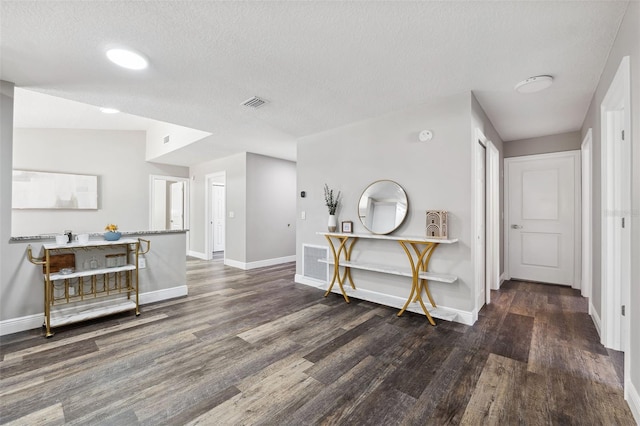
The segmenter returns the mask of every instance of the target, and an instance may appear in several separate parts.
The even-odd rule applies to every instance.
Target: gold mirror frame
[[[406,192],[398,183],[390,180],[379,180],[372,183],[363,191],[358,203],[358,216],[361,222],[366,229],[373,234],[384,235],[392,233],[402,225],[408,213],[408,200]]]

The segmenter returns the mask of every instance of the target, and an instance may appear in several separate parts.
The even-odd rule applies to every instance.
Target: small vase
[[[108,241],[116,241],[120,239],[121,235],[121,233],[120,232],[116,232],[108,231],[104,233],[104,239]]]
[[[330,215],[329,217],[328,224],[328,228],[329,232],[335,232],[337,228],[337,219],[335,215]]]

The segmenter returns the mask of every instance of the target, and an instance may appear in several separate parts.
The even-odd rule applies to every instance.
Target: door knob
[[[521,226],[516,224],[512,224],[511,227],[513,229],[520,229],[523,227]]]

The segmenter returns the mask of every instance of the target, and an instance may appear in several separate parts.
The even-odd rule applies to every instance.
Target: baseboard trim
[[[37,314],[0,321],[0,336],[2,336],[28,330],[40,328],[44,322],[44,313]],[[183,285],[170,288],[142,293],[139,294],[139,301],[141,305],[182,297],[188,294],[187,286]]]
[[[589,308],[589,314],[591,317],[598,334],[598,335],[601,339],[601,321],[599,316],[598,315],[596,310],[591,301],[590,299],[588,304]]]
[[[350,287],[345,287],[345,291],[348,296],[399,309],[401,309],[406,301],[406,299],[399,297],[364,289],[353,289]],[[428,309],[432,317],[460,323],[467,325],[473,325],[477,319],[477,313],[446,307],[440,305],[436,308]],[[322,290],[326,290],[327,284],[318,282],[296,274],[295,282],[306,285]],[[418,302],[408,304],[407,311],[424,315],[423,311]],[[334,286],[331,293],[341,294],[340,289]]]
[[[32,315],[0,321],[0,336],[11,334],[18,332],[34,329],[42,327],[44,320],[44,313],[40,313],[38,314]]]
[[[636,423],[640,424],[640,395],[637,390],[630,381],[625,384],[626,399],[634,417]]]
[[[267,259],[248,263],[236,261],[231,259],[225,259],[224,262],[225,265],[237,268],[244,270],[248,270],[271,266],[292,262],[296,261],[296,255],[287,256],[278,258]]]
[[[499,280],[498,288],[499,290],[506,279],[506,274],[504,272],[500,275]]]
[[[189,250],[187,253],[187,255],[193,257],[203,260],[209,260],[206,255],[205,253]]]
[[[185,285],[178,286],[149,292],[142,293],[139,295],[139,299],[140,305],[143,305],[176,298],[183,297],[188,295],[188,287]]]
[[[304,276],[300,274],[296,274],[294,279],[296,283],[298,283],[306,285],[320,289],[322,289],[326,290],[327,286],[327,283],[323,281],[317,280],[307,277]]]

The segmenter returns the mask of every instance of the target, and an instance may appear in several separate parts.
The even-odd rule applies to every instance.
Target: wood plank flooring
[[[506,282],[500,291],[492,293],[492,304],[483,308],[474,327],[442,321],[432,328],[423,316],[407,312],[398,319],[395,309],[357,300],[348,305],[335,293],[324,299],[322,291],[293,283],[295,267],[289,264],[249,271],[225,267],[221,261],[188,260],[189,297],[143,306],[140,318],[127,313],[57,329],[54,337],[46,340],[39,329],[0,338],[0,424],[33,425],[450,425],[634,425],[633,417],[623,397],[619,354],[605,350],[587,313],[587,303],[574,289],[522,282]]]

